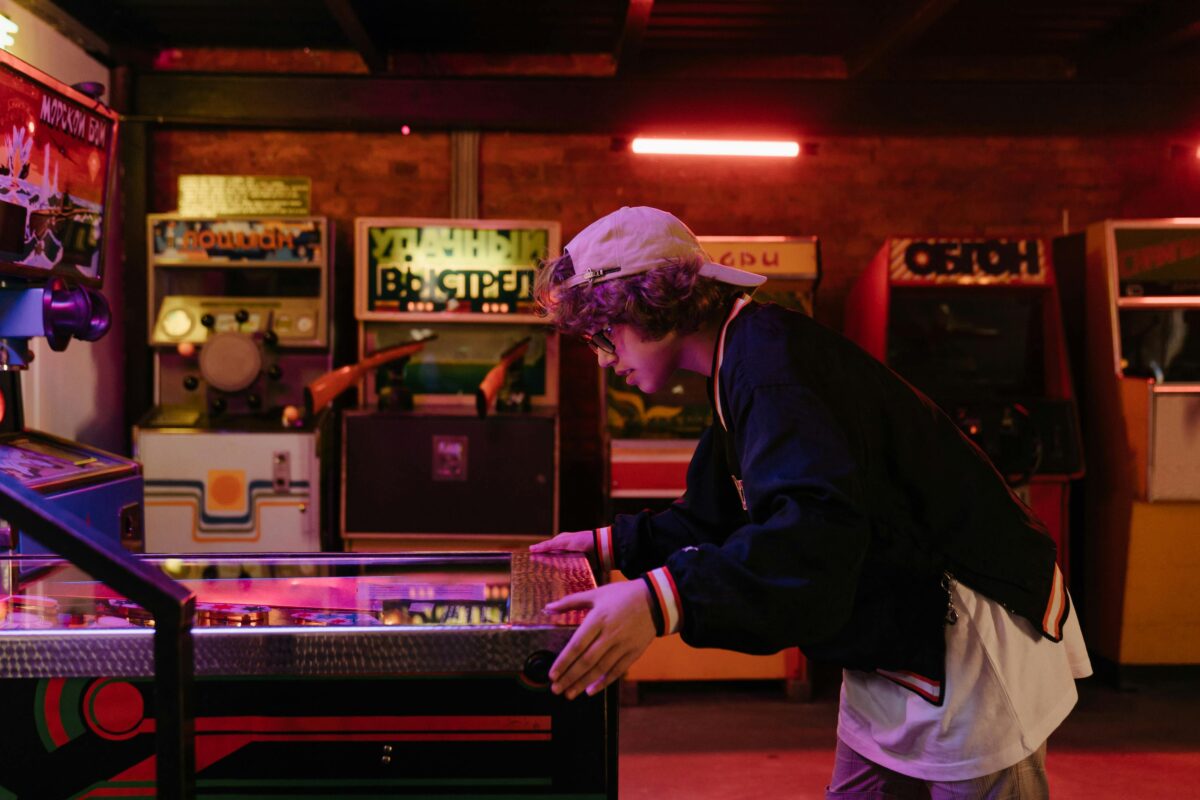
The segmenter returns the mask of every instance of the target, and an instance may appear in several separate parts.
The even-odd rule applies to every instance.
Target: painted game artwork
[[[6,53],[0,52],[0,265],[4,272],[32,277],[51,275],[65,276],[96,286],[102,279],[102,231],[108,175],[116,129],[116,114],[102,104],[64,85]]]

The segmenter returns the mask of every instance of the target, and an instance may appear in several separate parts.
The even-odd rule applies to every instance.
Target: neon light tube
[[[796,157],[799,153],[799,143],[794,141],[681,139],[638,137],[631,142],[631,149],[634,153],[645,154],[700,155],[771,157]]]

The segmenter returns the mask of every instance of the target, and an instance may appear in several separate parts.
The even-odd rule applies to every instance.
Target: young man
[[[676,368],[709,375],[714,422],[702,437],[689,468],[686,494],[664,512],[619,516],[609,528],[563,533],[530,549],[590,551],[604,569],[616,567],[632,579],[562,599],[546,610],[591,609],[551,669],[552,689],[569,697],[596,692],[621,676],[657,635],[679,634],[691,645],[766,654],[790,646],[844,667],[835,771],[827,797],[1045,798],[1044,742],[1076,703],[1074,679],[1091,671],[1049,536],[978,449],[928,399],[852,343],[799,313],[753,302],[746,293],[765,278],[711,262],[684,223],[660,209],[625,207],[589,225],[538,275],[537,296],[560,330],[587,338],[603,367],[610,367],[647,393],[659,389]]]

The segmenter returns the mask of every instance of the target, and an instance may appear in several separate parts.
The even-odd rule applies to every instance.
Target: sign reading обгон
[[[1038,239],[891,239],[890,246],[889,279],[891,283],[942,284],[1044,284],[1047,279],[1044,249]]]
[[[550,243],[550,231],[542,227],[483,228],[474,223],[460,225],[398,226],[368,226],[366,233],[367,311],[500,313],[504,314],[531,313],[533,308],[533,284],[537,262],[547,256]]]

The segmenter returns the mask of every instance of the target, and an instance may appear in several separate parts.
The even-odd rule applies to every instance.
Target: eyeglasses
[[[610,326],[590,335],[584,335],[584,339],[592,350],[594,352],[602,352],[608,355],[616,355],[616,347],[608,335],[612,332],[612,327]]]

